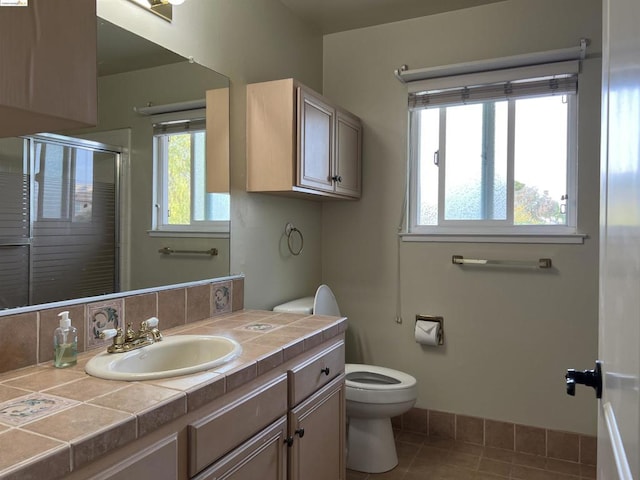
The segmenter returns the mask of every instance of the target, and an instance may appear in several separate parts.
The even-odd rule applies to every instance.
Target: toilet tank
[[[313,295],[308,297],[300,298],[279,305],[273,308],[274,312],[286,313],[307,314],[313,314],[314,299]]]

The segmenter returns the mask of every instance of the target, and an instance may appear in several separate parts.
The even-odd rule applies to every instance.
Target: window
[[[477,83],[460,87],[423,90],[416,86],[409,96],[410,124],[410,142],[409,233],[455,235],[570,235],[576,233],[576,174],[577,74],[571,73],[488,83],[482,83],[481,74],[474,77]]]
[[[154,131],[155,200],[154,230],[170,232],[229,233],[230,197],[228,193],[207,193],[206,188],[206,135],[204,119],[169,119],[165,115],[155,118]]]

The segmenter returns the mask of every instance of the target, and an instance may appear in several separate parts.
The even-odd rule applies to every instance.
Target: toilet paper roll
[[[415,338],[418,343],[425,345],[435,346],[439,345],[441,334],[441,330],[440,323],[436,321],[417,320],[415,327]]]

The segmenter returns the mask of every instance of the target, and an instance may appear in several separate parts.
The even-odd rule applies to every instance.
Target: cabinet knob
[[[321,373],[324,373],[327,377],[330,373],[330,368],[328,367],[324,367],[326,368],[321,369]]]
[[[303,437],[305,432],[304,428],[296,429],[294,433],[298,435],[301,439]]]
[[[285,438],[284,443],[289,447],[291,447],[293,443],[293,439],[294,440],[292,436],[288,436],[290,437]]]
[[[340,183],[341,181],[342,183],[342,177],[338,175],[335,175],[331,177],[332,180]]]

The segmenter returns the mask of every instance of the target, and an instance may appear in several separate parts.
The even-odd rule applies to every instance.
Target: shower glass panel
[[[99,144],[71,138],[47,135],[33,137],[0,139],[0,309],[43,303],[116,292],[119,288],[118,269],[118,177],[119,153],[100,148]]]
[[[0,140],[0,309],[20,305],[28,305],[29,297],[29,246],[30,240],[29,223],[30,219],[28,162],[25,153],[27,144],[26,140],[19,138],[8,138]]]
[[[40,303],[116,292],[118,287],[117,264],[117,179],[118,153],[38,139],[33,142],[33,229],[31,271],[31,303]]]

